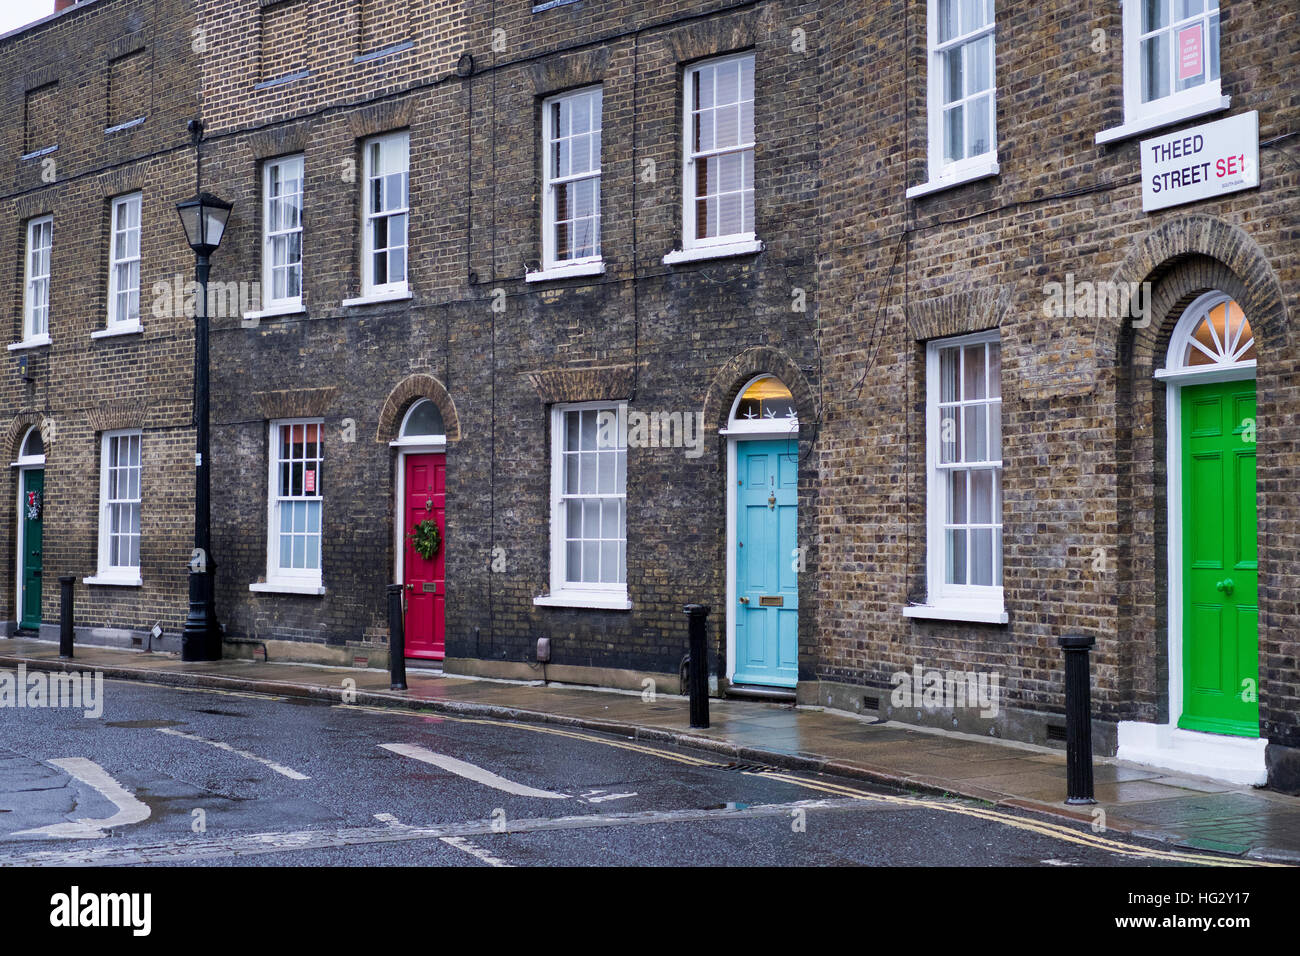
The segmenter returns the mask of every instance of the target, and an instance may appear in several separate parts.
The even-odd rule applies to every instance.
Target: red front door
[[[413,546],[412,533],[421,522],[430,518],[436,523],[441,537],[445,532],[445,456],[440,454],[412,454],[405,457],[404,548],[404,583],[406,587],[405,647],[407,657],[442,660],[445,652],[445,542],[441,540],[438,549],[431,559],[424,558]]]

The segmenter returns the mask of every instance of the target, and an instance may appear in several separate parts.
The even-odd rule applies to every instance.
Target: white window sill
[[[722,243],[711,245],[696,246],[682,250],[673,250],[663,257],[663,264],[672,265],[755,254],[764,250],[764,243],[756,238],[734,242]]]
[[[94,576],[83,578],[82,583],[86,585],[103,586],[134,587],[140,587],[144,584],[139,576],[123,576],[106,574],[102,573]]]
[[[602,259],[588,261],[559,264],[539,271],[526,273],[524,277],[526,282],[542,282],[577,277],[600,275],[605,274],[605,266]]]
[[[294,594],[317,596],[324,595],[327,591],[322,585],[303,582],[273,581],[269,582],[255,582],[249,585],[250,592],[267,593]]]
[[[947,174],[934,178],[927,182],[907,189],[905,195],[909,199],[931,194],[983,179],[998,175],[1001,170],[996,156],[991,156],[962,167]]]
[[[610,594],[606,595],[589,592],[560,592],[562,593],[535,597],[533,603],[537,606],[603,609],[616,610],[631,610],[632,604],[626,595]]]
[[[348,307],[395,301],[409,300],[413,297],[409,290],[369,294],[354,298],[344,300],[339,304],[344,307]]]
[[[1008,616],[1004,609],[990,606],[984,607],[977,607],[969,605],[909,605],[902,608],[902,612],[905,617],[936,620],[1004,624],[1008,623]]]
[[[242,313],[242,319],[247,321],[286,315],[302,314],[306,312],[305,306],[301,302],[276,305],[271,305],[261,310]]]
[[[18,342],[9,344],[6,348],[10,351],[14,351],[51,345],[51,341],[48,333]]]
[[[1172,110],[1140,116],[1117,127],[1098,132],[1095,136],[1095,144],[1107,144],[1133,137],[1140,134],[1191,119],[1228,109],[1232,98],[1225,95],[1213,95]]]
[[[142,334],[143,330],[141,325],[137,322],[132,322],[113,325],[90,333],[91,339],[98,339],[124,335]]]

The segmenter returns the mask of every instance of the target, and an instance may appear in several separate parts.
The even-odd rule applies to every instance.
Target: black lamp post
[[[201,193],[194,198],[177,204],[177,209],[189,244],[195,252],[198,292],[195,320],[194,416],[196,425],[194,551],[189,567],[189,609],[182,636],[182,661],[220,660],[222,651],[220,630],[215,615],[213,577],[215,567],[210,551],[209,344],[209,323],[207,314],[209,259],[220,243],[232,208],[231,204],[206,193]]]

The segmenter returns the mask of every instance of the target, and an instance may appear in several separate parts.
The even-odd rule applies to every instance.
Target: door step
[[[733,698],[771,701],[794,704],[796,700],[796,691],[792,688],[782,688],[758,685],[730,684],[726,691],[726,697]]]

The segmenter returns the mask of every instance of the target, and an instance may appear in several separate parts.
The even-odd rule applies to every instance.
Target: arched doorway
[[[798,680],[798,574],[802,563],[797,543],[799,421],[791,390],[775,376],[763,374],[752,379],[738,392],[722,433],[727,439],[727,678],[732,684],[793,689]]]
[[[423,397],[409,406],[392,446],[397,449],[395,526],[397,530],[395,581],[405,586],[406,608],[404,631],[406,657],[441,661],[445,655],[445,580],[446,430],[442,414],[435,402]]]
[[[16,615],[19,629],[39,630],[42,618],[43,537],[45,447],[39,427],[33,426],[28,429],[20,445],[16,463],[18,495]]]
[[[1258,579],[1256,481],[1256,344],[1248,316],[1228,294],[1213,290],[1198,297],[1185,311],[1171,335],[1165,366],[1155,376],[1167,385],[1167,422],[1170,727],[1190,747],[1231,747],[1231,738],[1239,738],[1244,758],[1259,750]]]

